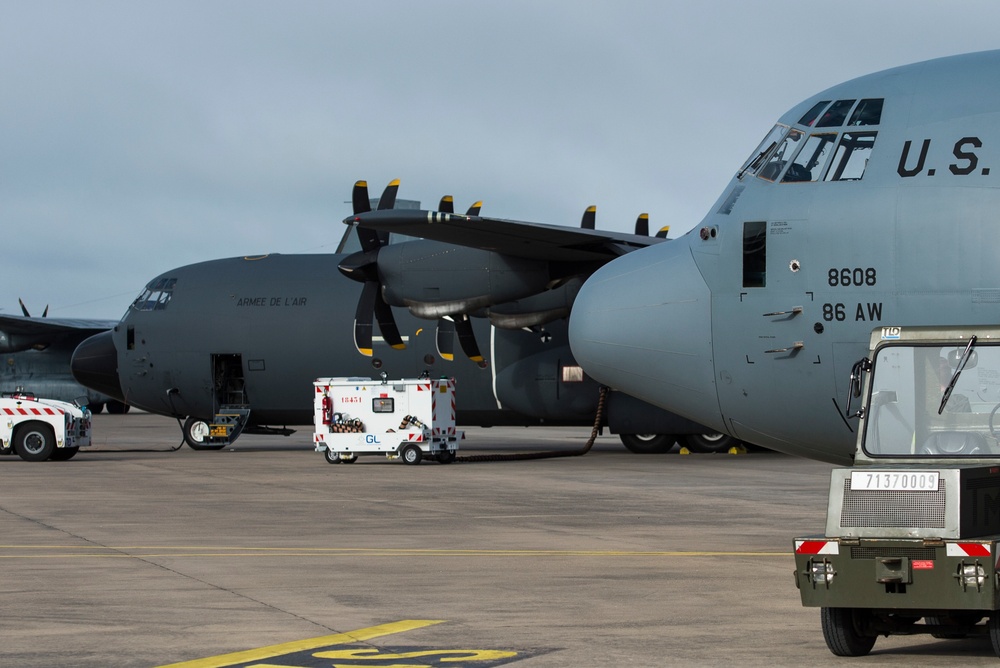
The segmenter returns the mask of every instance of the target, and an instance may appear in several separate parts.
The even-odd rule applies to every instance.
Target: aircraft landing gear
[[[219,450],[225,447],[225,445],[212,445],[205,443],[209,433],[208,421],[193,417],[188,417],[182,428],[184,440],[190,448],[200,451],[205,450]]]
[[[740,441],[728,435],[715,432],[717,433],[694,434],[690,434],[683,437],[682,442],[691,452],[698,453],[725,453],[732,447],[739,445]]]
[[[637,454],[662,454],[668,452],[673,446],[676,440],[676,436],[665,434],[627,434],[623,433],[618,436],[626,448],[630,451]]]

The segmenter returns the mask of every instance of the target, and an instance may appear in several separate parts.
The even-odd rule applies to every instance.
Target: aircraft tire
[[[833,608],[823,607],[821,611],[821,619],[824,638],[829,649],[836,656],[863,656],[868,654],[875,644],[876,636],[863,633],[861,629],[864,611],[852,608]],[[991,639],[993,634],[991,625]]]
[[[106,403],[106,407],[109,414],[124,414],[128,413],[130,409],[130,405],[117,401],[111,400]]]
[[[104,403],[97,402],[97,403],[88,404],[87,406],[93,415],[99,414],[103,411],[105,407]]]
[[[740,444],[739,440],[725,434],[717,432],[702,434],[688,434],[682,438],[682,444],[692,452],[699,453],[725,453],[732,447]]]
[[[75,456],[79,452],[79,447],[65,447],[63,448],[56,448],[51,455],[50,460],[55,461],[67,461]]]
[[[50,458],[55,450],[55,435],[50,425],[36,421],[31,421],[20,425],[15,432],[14,441],[14,451],[25,461],[37,462],[44,461]]]
[[[226,445],[209,445],[204,442],[208,434],[208,424],[206,420],[193,417],[188,417],[183,426],[183,437],[188,446],[194,450],[201,451],[221,450]]]
[[[668,452],[673,446],[676,440],[676,436],[668,434],[627,434],[623,433],[618,435],[625,447],[630,451],[636,454],[663,454]]]
[[[416,465],[420,463],[422,459],[422,452],[419,446],[413,445],[408,445],[403,450],[401,455],[404,462],[410,465]]]

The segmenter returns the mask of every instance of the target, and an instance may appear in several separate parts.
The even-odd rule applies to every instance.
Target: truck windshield
[[[865,452],[872,457],[967,458],[1000,457],[1000,353],[1000,347],[980,341],[974,345],[890,345],[879,348],[873,360],[871,384],[862,445]]]

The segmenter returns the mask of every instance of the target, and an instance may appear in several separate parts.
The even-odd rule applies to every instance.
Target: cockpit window
[[[799,125],[808,126],[812,126],[821,113],[831,101],[825,100],[816,103],[798,122]]]
[[[834,132],[813,134],[804,142],[782,178],[782,182],[812,182],[818,180],[823,171],[838,135]]]
[[[819,119],[816,124],[816,127],[838,127],[843,125],[848,113],[853,106],[856,100],[851,99],[849,100],[839,100],[833,103]]]
[[[877,132],[845,132],[842,137],[835,154],[829,171],[826,176],[825,181],[831,181],[860,180],[863,176],[876,139]]]
[[[755,172],[764,164],[767,157],[775,148],[789,129],[787,125],[777,124],[772,129],[764,138],[757,148],[745,162],[738,173],[737,178],[742,178],[747,171],[751,171]]]
[[[862,99],[858,104],[851,116],[848,126],[862,126],[879,125],[883,106],[883,99]]]
[[[160,278],[147,286],[132,304],[132,309],[140,311],[145,311],[162,310],[166,308],[172,296],[172,292],[177,280],[176,278]]]
[[[792,156],[796,151],[799,143],[803,137],[803,133],[798,130],[792,129],[776,149],[771,154],[765,166],[760,171],[757,175],[761,178],[772,181],[777,180],[783,169]]]

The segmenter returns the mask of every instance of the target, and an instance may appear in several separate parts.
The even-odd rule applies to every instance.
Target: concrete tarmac
[[[95,416],[95,445],[68,462],[27,463],[14,456],[0,460],[0,666],[447,666],[539,668],[572,666],[757,665],[848,665],[910,666],[917,660],[991,666],[996,662],[988,640],[936,640],[926,636],[880,638],[870,658],[837,660],[824,646],[817,609],[802,609],[793,580],[792,538],[823,532],[830,466],[769,452],[734,455],[640,456],[626,452],[615,436],[604,435],[586,456],[535,461],[408,465],[371,456],[349,465],[330,465],[312,447],[309,427],[288,438],[247,435],[222,452],[169,451],[181,441],[175,421],[142,414]],[[580,448],[590,430],[562,428],[469,429],[460,454]]]

